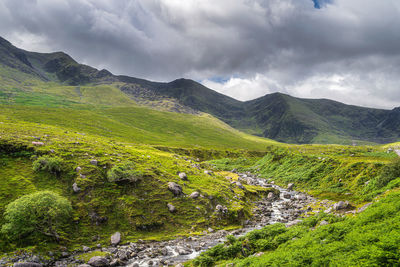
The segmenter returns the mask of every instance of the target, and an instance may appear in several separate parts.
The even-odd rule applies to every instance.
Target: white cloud
[[[240,99],[250,99],[276,90],[303,97],[325,97],[354,104],[380,106],[389,108],[400,105],[400,90],[398,90],[400,66],[400,2],[396,0],[377,1],[373,0],[336,0],[320,9],[314,9],[312,0],[184,0],[121,0],[117,1],[95,0],[1,0],[0,5],[0,35],[26,49],[40,51],[65,51],[79,61],[100,68],[106,68],[115,73],[163,81],[183,77],[202,80],[205,85]],[[210,81],[211,77],[229,78],[227,82],[220,84]]]

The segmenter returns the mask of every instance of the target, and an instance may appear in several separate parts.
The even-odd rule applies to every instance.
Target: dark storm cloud
[[[0,5],[0,35],[27,49],[46,51],[63,50],[81,62],[101,68],[106,68],[115,73],[160,80],[170,80],[184,76],[199,80],[212,88],[240,99],[250,99],[270,92],[281,91],[301,97],[324,97],[355,104],[384,107],[400,106],[400,74],[400,2],[396,0],[379,1],[371,0],[217,0],[120,0],[116,1],[94,0],[22,0],[1,0]]]

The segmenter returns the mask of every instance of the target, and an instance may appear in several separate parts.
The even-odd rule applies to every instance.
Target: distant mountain
[[[62,52],[50,53],[40,53],[30,52],[17,48],[6,40],[0,37],[0,64],[19,71],[40,80],[56,82],[61,84],[77,86],[88,84],[114,84],[124,93],[136,102],[143,103],[155,108],[168,102],[168,110],[177,112],[194,113],[198,111],[208,113],[238,129],[256,135],[266,137],[282,142],[299,143],[335,143],[350,144],[352,140],[383,143],[398,141],[400,137],[400,108],[389,110],[368,108],[349,105],[326,99],[302,99],[279,93],[270,94],[250,101],[242,102],[214,91],[190,79],[180,79],[167,83],[154,82],[127,76],[116,76],[106,70],[98,70],[92,67],[78,63],[68,55]]]

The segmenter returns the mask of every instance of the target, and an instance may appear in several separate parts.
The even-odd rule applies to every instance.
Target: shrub
[[[62,159],[58,157],[41,156],[36,160],[33,163],[33,169],[36,171],[41,171],[41,170],[56,174],[60,173],[62,169]]]
[[[47,236],[59,241],[60,237],[60,232],[67,221],[71,217],[72,209],[70,202],[66,199],[55,193],[50,191],[42,191],[20,197],[6,206],[6,210],[4,213],[4,218],[7,223],[2,226],[1,232],[5,234],[11,239],[21,239],[26,238],[33,234],[38,235]]]
[[[391,181],[397,178],[400,178],[400,159],[396,159],[393,163],[386,165],[382,170],[382,171],[380,175],[377,179],[377,187],[380,188],[381,188],[385,186]]]
[[[137,170],[136,169],[134,164],[130,162],[129,162],[114,166],[109,172],[108,170],[107,177],[108,181],[112,182],[125,181],[134,182],[132,183],[139,181],[143,177],[143,173]]]

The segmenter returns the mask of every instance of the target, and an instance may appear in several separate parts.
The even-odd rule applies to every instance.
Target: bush
[[[7,205],[6,210],[4,213],[4,218],[7,223],[2,226],[1,231],[11,239],[23,239],[28,237],[33,234],[36,235],[47,236],[59,241],[60,237],[60,232],[67,221],[71,217],[72,209],[70,202],[66,199],[51,191],[43,191],[23,196]]]
[[[385,186],[391,181],[397,178],[400,178],[400,159],[396,159],[393,163],[387,165],[383,168],[381,173],[377,179],[377,187],[380,188],[384,187]]]
[[[143,173],[135,169],[135,165],[131,162],[127,162],[119,165],[114,166],[109,172],[108,170],[107,177],[108,181],[112,182],[125,181],[134,182],[132,183],[139,181],[143,177]]]
[[[62,159],[58,157],[54,157],[42,156],[33,162],[33,169],[36,171],[47,171],[51,173],[57,174],[61,172],[62,168]]]

